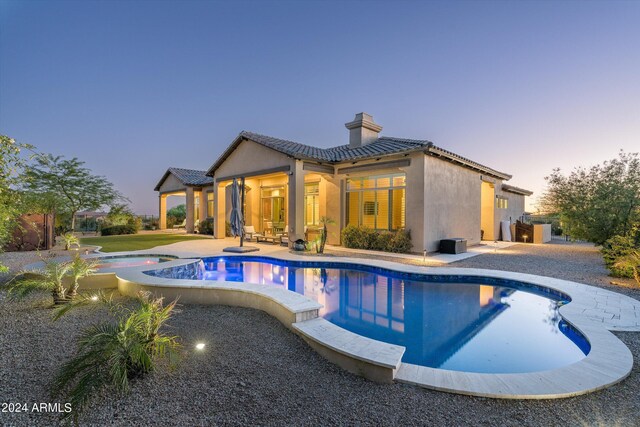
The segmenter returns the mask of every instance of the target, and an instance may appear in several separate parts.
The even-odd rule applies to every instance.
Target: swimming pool
[[[338,326],[366,337],[406,347],[403,362],[430,367],[458,371],[486,373],[518,373],[542,371],[569,365],[584,358],[591,350],[588,341],[570,325],[562,320],[557,309],[570,300],[567,295],[540,286],[496,278],[410,274],[355,264],[279,260],[263,257],[239,257],[204,258],[198,269],[186,270],[177,277],[175,269],[161,269],[145,273],[153,276],[217,281],[254,283],[280,287],[305,295],[323,305],[319,315]]]
[[[107,268],[113,268],[132,267],[148,265],[152,265],[173,260],[175,257],[160,255],[119,255],[117,256],[104,256],[92,259],[97,260],[98,264],[96,268],[100,269]]]

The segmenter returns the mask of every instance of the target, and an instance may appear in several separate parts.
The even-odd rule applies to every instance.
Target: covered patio
[[[177,168],[172,167],[167,170],[154,189],[159,192],[159,228],[162,230],[167,229],[167,199],[170,197],[185,197],[186,216],[184,227],[187,233],[195,233],[198,223],[208,217],[213,215],[213,179],[207,176],[205,171]]]
[[[234,178],[245,178],[245,225],[254,227],[257,232],[266,235],[288,234],[290,243],[296,240],[313,238],[322,216],[330,216],[337,222],[329,227],[329,242],[339,243],[340,191],[339,180],[335,179],[333,167],[302,161],[265,147],[245,138],[239,137],[207,172],[209,176],[215,175],[213,190],[213,197],[215,201],[214,226],[214,237],[224,239],[226,223],[229,219],[231,210],[231,185]],[[260,159],[259,162],[248,162],[247,159]]]

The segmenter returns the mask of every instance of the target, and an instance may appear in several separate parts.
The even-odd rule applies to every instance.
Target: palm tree
[[[640,286],[640,250],[634,250],[629,254],[620,258],[615,262],[614,266],[618,268],[631,268],[633,272],[633,276],[637,284]]]
[[[53,396],[71,403],[75,411],[64,416],[74,416],[76,423],[78,416],[94,396],[106,388],[112,388],[122,393],[129,391],[131,379],[142,377],[155,369],[156,361],[161,358],[168,357],[171,364],[175,362],[180,346],[176,337],[164,334],[160,329],[173,315],[176,301],[164,306],[162,298],[153,299],[150,294],[141,292],[136,299],[138,304],[132,309],[129,304],[115,303],[112,298],[99,293],[97,299],[106,305],[114,320],[87,327],[79,336],[77,354],[60,368],[51,387]],[[85,296],[60,308],[55,316],[56,320],[73,308],[92,304],[96,302]]]
[[[77,255],[70,264],[68,274],[72,282],[66,292],[66,297],[69,299],[74,299],[77,294],[77,290],[79,286],[79,280],[92,274],[97,271],[96,266],[98,265],[97,261],[89,259],[84,259]]]
[[[41,291],[49,291],[52,293],[54,304],[60,304],[66,302],[65,294],[66,289],[63,283],[64,278],[70,270],[70,262],[65,262],[61,263],[56,261],[43,259],[44,264],[44,268],[36,270],[22,272],[15,276],[8,284],[8,296],[16,298],[23,298],[34,292]]]
[[[326,216],[322,216],[319,221],[322,226],[320,232],[319,241],[316,246],[316,252],[320,254],[324,253],[324,250],[328,235],[327,225],[336,223],[333,219]]]
[[[69,251],[72,245],[76,245],[78,248],[80,245],[79,240],[77,236],[76,236],[71,232],[62,235],[62,238],[64,242],[65,246],[65,250]]]

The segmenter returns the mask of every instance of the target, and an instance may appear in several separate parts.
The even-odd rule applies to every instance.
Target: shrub
[[[633,268],[629,266],[617,266],[615,265],[619,260],[632,254],[635,249],[637,249],[637,246],[632,237],[614,236],[604,243],[601,250],[605,264],[610,271],[613,277],[633,278]]]
[[[614,265],[615,268],[620,268],[631,269],[632,276],[640,287],[640,250],[634,250],[629,254],[624,256],[618,259]]]
[[[153,299],[150,293],[140,293],[137,298],[137,305],[134,309],[118,303],[100,293],[98,299],[106,305],[114,320],[89,326],[79,334],[77,353],[60,368],[51,387],[52,395],[71,403],[75,413],[68,413],[64,416],[74,416],[76,425],[78,414],[84,410],[93,397],[110,388],[121,393],[129,392],[131,380],[142,377],[155,369],[157,360],[168,357],[171,362],[176,361],[177,351],[180,347],[176,337],[164,334],[162,328],[174,313],[175,301],[165,306],[161,298]],[[88,297],[72,303],[58,310],[55,317],[56,320],[75,307],[96,304]]]
[[[101,232],[106,228],[118,226],[126,226],[131,227],[134,229],[133,233],[129,232],[119,233],[111,233],[114,234],[134,234],[142,227],[142,219],[137,216],[125,205],[116,205],[111,208],[109,213],[104,219],[101,225]],[[103,232],[102,235],[108,235]]]
[[[186,205],[184,204],[180,204],[168,210],[166,214],[168,219],[169,218],[173,218],[175,224],[178,224],[182,222],[186,219]]]
[[[621,264],[616,267],[616,263],[622,259],[631,255],[634,251],[638,250],[638,244],[633,237],[615,236],[603,243],[601,251],[604,262],[611,273],[612,277],[620,277],[633,278],[633,270],[632,266]]]
[[[632,254],[637,245],[632,237],[614,236],[605,242],[600,250],[605,264],[613,277],[620,277],[633,278],[633,268],[615,265],[620,259]]]
[[[143,229],[146,230],[155,230],[159,228],[159,222],[157,219],[153,219],[149,221],[143,221]]]
[[[44,267],[38,270],[19,272],[8,284],[8,297],[18,299],[23,298],[34,292],[45,291],[51,292],[53,298],[54,304],[61,304],[66,302],[64,280],[65,276],[69,273],[72,264],[68,262],[57,262],[53,260],[47,260],[43,259]]]
[[[409,253],[413,245],[412,246],[410,231],[403,229],[398,229],[394,234],[391,240],[388,251],[390,252],[403,253]]]
[[[75,245],[75,246],[79,247],[80,246],[78,237],[76,237],[73,233],[69,232],[62,235],[63,243],[64,241],[65,250],[70,250],[71,246]]]
[[[198,230],[199,234],[203,234],[212,235],[214,234],[214,227],[213,218],[209,217],[199,222],[198,226]]]
[[[126,225],[118,225],[103,227],[101,230],[101,235],[103,236],[116,235],[137,234],[137,227],[134,225],[128,224]]]
[[[374,250],[399,253],[408,253],[412,247],[410,233],[408,230],[401,229],[394,232],[388,231],[377,231],[367,227],[349,225],[342,230],[341,236],[343,245],[348,248]]]
[[[225,224],[225,237],[233,237],[231,229],[231,223],[228,221],[226,221]]]

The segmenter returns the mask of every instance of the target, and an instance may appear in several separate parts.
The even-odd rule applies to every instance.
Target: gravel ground
[[[127,397],[101,396],[81,420],[82,425],[418,425],[542,426],[640,425],[640,374],[637,364],[629,377],[621,383],[603,391],[568,399],[540,401],[499,400],[464,396],[432,391],[401,384],[379,385],[348,373],[326,361],[271,316],[256,310],[218,306],[182,306],[181,311],[171,323],[171,332],[180,336],[185,346],[182,362],[176,370],[168,373],[159,371],[143,381],[136,383]],[[54,372],[71,354],[74,337],[82,326],[101,319],[103,313],[81,309],[56,323],[51,323],[46,299],[38,298],[18,303],[6,301],[4,290],[0,295],[0,394],[2,402],[53,402],[47,392],[47,385]],[[510,252],[483,255],[456,263],[451,266],[503,269],[558,277],[613,289],[640,299],[640,291],[632,288],[612,286],[596,250],[588,245],[551,244],[542,246],[520,245],[511,248]],[[59,418],[51,414],[0,414],[0,425],[54,425]],[[640,333],[616,333],[631,350],[636,360],[640,360]],[[201,339],[208,344],[204,352],[193,352],[193,344]]]

